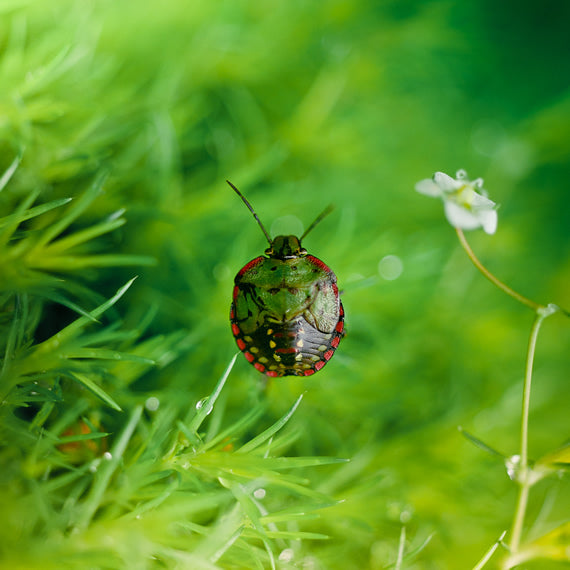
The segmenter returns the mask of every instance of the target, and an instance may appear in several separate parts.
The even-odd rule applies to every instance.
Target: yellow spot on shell
[[[266,357],[262,356],[258,358],[258,362],[263,363],[267,363],[268,361],[268,359]]]
[[[273,354],[273,358],[278,362],[280,362],[281,361],[281,357],[279,355],[275,354]]]
[[[269,343],[270,348],[272,348],[272,349],[276,347],[276,343],[272,340],[270,340]]]
[[[295,358],[296,361],[301,361],[303,357],[302,353],[300,353],[296,355]]]
[[[327,346],[325,345],[320,345],[317,350],[323,352],[327,349]]]
[[[244,341],[248,343],[251,343],[253,341],[252,337],[248,336],[244,336]]]
[[[304,345],[303,340],[301,339],[299,339],[296,344],[297,347],[302,348]]]
[[[259,351],[258,347],[253,346],[248,348],[250,352],[255,354],[259,352]]]
[[[321,357],[317,355],[313,355],[312,357],[311,355],[311,360],[315,362],[321,360]]]
[[[272,335],[274,331],[272,330],[274,329],[268,329],[267,331],[267,335]]]

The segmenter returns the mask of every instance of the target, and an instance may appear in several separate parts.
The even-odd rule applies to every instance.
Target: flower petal
[[[471,207],[478,209],[487,209],[491,210],[496,206],[495,202],[494,202],[485,196],[474,192],[471,203]]]
[[[440,187],[431,179],[425,179],[418,182],[415,186],[415,190],[420,193],[426,195],[433,197],[442,197],[442,191]]]
[[[481,227],[481,223],[477,216],[463,207],[451,201],[444,201],[444,209],[447,220],[453,227],[468,230],[475,229]]]
[[[497,210],[486,210],[479,213],[479,218],[484,231],[490,235],[494,234],[497,228],[498,220]]]
[[[464,185],[464,181],[459,181],[442,172],[436,172],[433,177],[433,180],[438,187],[444,192],[452,191],[457,189]]]

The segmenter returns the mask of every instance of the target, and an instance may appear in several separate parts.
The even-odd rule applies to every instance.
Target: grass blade
[[[18,154],[13,161],[0,178],[0,193],[8,183],[21,162],[22,154]]]
[[[287,423],[294,413],[299,405],[303,397],[302,393],[292,407],[284,416],[269,428],[242,446],[236,453],[247,453],[252,451],[271,438],[276,433]]]
[[[74,372],[70,374],[73,378],[98,397],[109,406],[117,411],[122,411],[121,407],[116,403],[110,395],[109,395],[100,387],[85,375],[74,371]]]

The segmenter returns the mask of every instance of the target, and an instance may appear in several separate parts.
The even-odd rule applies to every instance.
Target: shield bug
[[[236,275],[230,314],[231,328],[237,344],[247,360],[259,371],[270,377],[293,376],[309,376],[322,369],[334,354],[344,333],[344,309],[339,297],[336,274],[322,261],[309,253],[302,246],[302,239],[333,209],[329,206],[317,217],[300,238],[293,235],[280,235],[272,239],[248,201],[232,183],[227,181],[252,213],[269,243],[264,255],[251,260]]]

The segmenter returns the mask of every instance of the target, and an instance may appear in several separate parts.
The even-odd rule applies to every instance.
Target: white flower
[[[471,181],[467,179],[465,171],[459,169],[455,179],[442,172],[436,172],[432,179],[424,179],[416,184],[415,189],[420,193],[433,197],[438,197],[443,200],[445,214],[448,221],[453,227],[468,230],[482,227],[485,232],[489,234],[495,233],[497,226],[497,205],[487,197],[486,191],[482,188],[483,182],[481,178]]]

